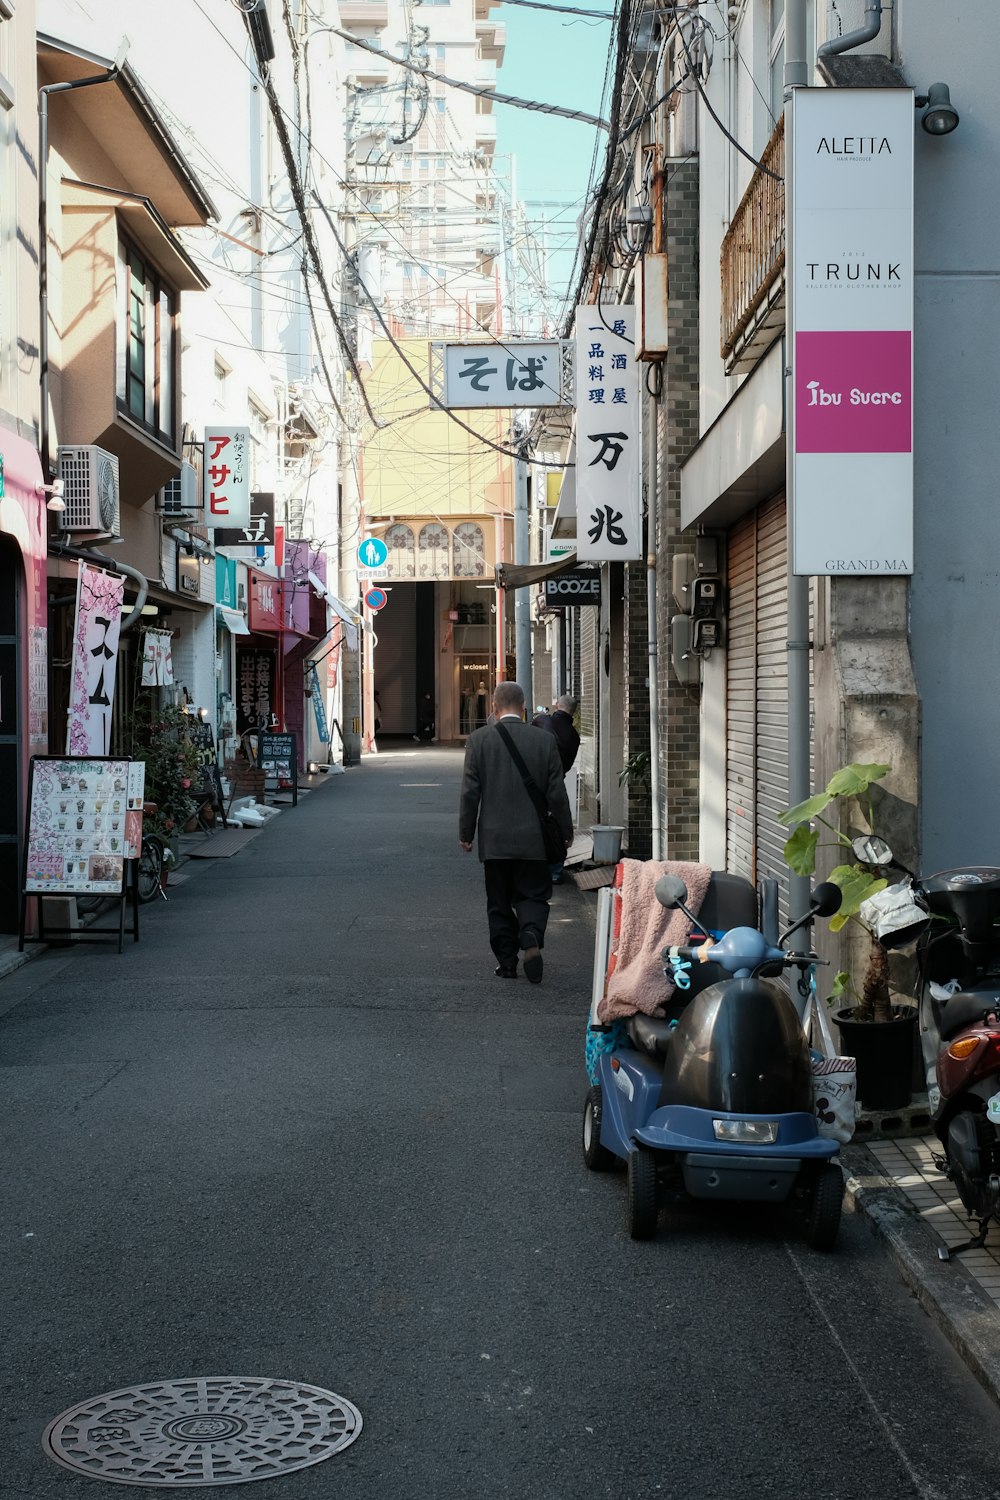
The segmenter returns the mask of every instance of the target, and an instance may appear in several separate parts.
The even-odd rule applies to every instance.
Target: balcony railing
[[[755,170],[721,245],[722,306],[721,351],[728,372],[752,365],[774,337],[773,330],[783,321],[783,293],[785,259],[784,116],[780,117],[760,162],[769,171]]]

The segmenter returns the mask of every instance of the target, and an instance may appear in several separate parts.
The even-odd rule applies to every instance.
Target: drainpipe
[[[812,644],[809,637],[809,578],[792,573],[792,548],[789,544],[787,583],[788,725],[788,797],[790,807],[807,799],[812,792],[809,784],[811,734],[809,692],[809,669]],[[790,106],[793,89],[807,85],[808,63],[806,56],[806,0],[785,0],[785,41],[784,94],[786,106]],[[794,352],[788,337],[788,326],[793,327],[794,265],[795,248],[789,236],[786,276],[786,381],[785,404],[787,419],[786,512],[791,519],[795,504],[793,451],[794,429],[793,382]],[[805,915],[809,907],[810,879],[789,873],[789,915],[792,922]],[[793,160],[791,107],[785,108],[786,226],[793,224],[792,199],[794,184],[790,166]]]
[[[821,57],[842,54],[856,47],[873,40],[879,35],[881,28],[883,7],[879,0],[866,0],[865,15],[870,18],[861,28],[842,36],[828,40],[819,47],[817,56]],[[786,50],[787,48],[787,13],[790,7],[790,0],[786,0]],[[788,83],[788,76],[786,67],[785,81],[787,89]]]
[[[657,528],[658,500],[657,431],[656,402],[651,398],[647,405],[649,435],[647,514],[647,660],[650,733],[649,778],[651,806],[651,859],[658,861],[662,859],[662,836],[660,812],[660,769],[659,764],[660,710],[658,680],[657,608]]]
[[[77,560],[100,563],[110,571],[122,574],[134,581],[137,593],[136,601],[127,617],[123,618],[120,627],[120,634],[124,634],[138,621],[148,595],[148,581],[142,573],[128,565],[97,552],[53,541],[49,543],[49,552]]]
[[[69,82],[58,83],[42,86],[39,90],[39,261],[40,328],[39,337],[40,387],[40,451],[46,479],[50,480],[56,470],[50,461],[49,446],[48,276],[47,211],[48,186],[47,177],[48,149],[48,95],[111,82],[118,77],[121,65],[117,62],[104,73]]]

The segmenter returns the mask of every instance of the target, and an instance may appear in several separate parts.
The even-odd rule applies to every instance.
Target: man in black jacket
[[[580,737],[572,721],[578,706],[578,700],[568,695],[563,695],[558,698],[551,714],[538,713],[532,721],[533,726],[545,729],[555,737],[558,746],[564,775],[572,767],[579,749]]]
[[[572,820],[555,738],[523,722],[524,694],[517,682],[502,682],[492,698],[495,722],[479,729],[468,738],[460,803],[459,845],[470,853],[478,823],[478,850],[484,868],[491,949],[498,961],[495,973],[502,978],[516,978],[519,948],[524,953],[524,974],[533,983],[541,982],[543,966],[541,954],[551,895],[551,879],[539,814],[499,730],[502,725],[520,754],[532,779],[550,806],[567,846],[573,838]]]

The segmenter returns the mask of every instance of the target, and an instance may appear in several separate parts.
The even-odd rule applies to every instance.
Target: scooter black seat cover
[[[633,1046],[639,1051],[649,1056],[662,1059],[666,1054],[676,1025],[670,1021],[637,1013],[626,1020],[626,1032]]]
[[[946,1000],[933,1002],[942,1040],[948,1040],[954,1037],[962,1030],[983,1021],[988,1014],[1000,1014],[1000,983],[980,990],[968,991],[957,991]]]
[[[756,978],[729,978],[696,996],[681,1016],[665,1055],[659,1105],[679,1104],[734,1113],[759,1114],[812,1111],[812,1082],[809,1050],[798,1015],[786,991],[775,982]]]

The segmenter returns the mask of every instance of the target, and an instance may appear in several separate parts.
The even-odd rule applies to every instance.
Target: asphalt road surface
[[[26,1500],[117,1500],[128,1487],[64,1471],[41,1452],[46,1423],[76,1402],[127,1386],[196,1375],[267,1376],[335,1390],[361,1409],[365,1430],[344,1453],[248,1491],[285,1500],[599,1500],[805,1500],[992,1500],[1000,1495],[999,1414],[901,1285],[865,1225],[848,1216],[835,1254],[810,1253],[789,1223],[765,1213],[683,1210],[664,1220],[653,1243],[629,1241],[623,1177],[587,1174],[578,1149],[595,896],[562,887],[555,892],[542,986],[493,978],[480,866],[457,846],[458,751],[416,746],[384,753],[302,797],[235,858],[195,863],[168,903],[145,909],[141,944],[51,951],[0,983],[2,1166],[0,1496]],[[221,1497],[235,1491],[216,1484],[193,1493]]]

